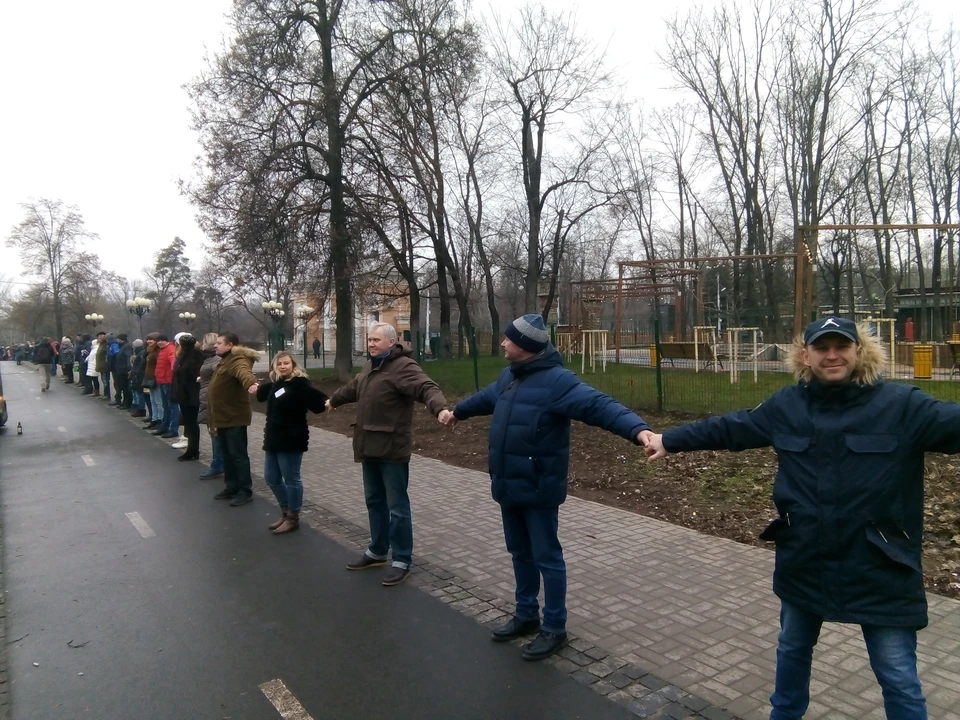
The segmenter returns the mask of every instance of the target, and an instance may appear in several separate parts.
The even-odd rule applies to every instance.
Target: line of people
[[[505,543],[514,563],[516,610],[509,622],[492,630],[492,640],[505,641],[536,634],[522,649],[524,659],[541,660],[556,652],[566,641],[566,566],[558,537],[559,509],[567,494],[571,419],[598,426],[642,447],[651,462],[681,451],[774,447],[779,465],[772,497],[779,513],[761,537],[776,542],[774,588],[782,607],[772,720],[801,718],[808,706],[813,650],[824,621],[860,624],[889,719],[923,720],[928,716],[916,666],[917,631],[928,622],[922,570],[924,452],[960,453],[960,404],[936,400],[916,387],[882,381],[882,351],[876,339],[848,319],[826,317],[809,325],[788,358],[798,380],[754,409],[711,418],[656,434],[639,415],[584,383],[563,365],[540,315],[524,315],[507,326],[502,346],[508,365],[493,384],[452,406],[400,343],[392,325],[376,324],[368,331],[368,361],[358,375],[328,398],[311,384],[292,356],[279,352],[271,365],[269,381],[258,382],[252,368],[258,354],[230,333],[206,336],[198,358],[193,338],[181,333],[171,350],[164,335],[148,336],[143,389],[150,395],[162,434],[169,436],[174,405],[191,427],[197,415],[182,408],[199,407],[214,440],[214,464],[219,456],[226,487],[214,497],[244,506],[253,496],[246,434],[252,418],[251,395],[266,403],[264,474],[282,512],[269,528],[279,535],[298,528],[303,492],[299,469],[310,438],[306,415],[356,403],[353,456],[360,463],[371,538],[365,553],[345,566],[355,572],[391,564],[381,583],[393,587],[409,577],[413,560],[413,524],[408,493],[414,404],[420,402],[448,428],[475,416],[490,415],[489,464],[492,497],[500,506]],[[196,394],[189,381],[196,369]]]

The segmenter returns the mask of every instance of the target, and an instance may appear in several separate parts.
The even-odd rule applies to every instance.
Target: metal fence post
[[[663,355],[661,345],[659,308],[656,308],[656,313],[654,319],[654,340],[657,358],[656,369],[657,401],[658,412],[662,413],[664,409],[664,400],[663,377],[662,371],[663,365],[662,359]]]
[[[478,352],[476,340],[476,330],[475,326],[471,326],[470,330],[471,332],[471,353],[473,364],[475,385],[476,391],[480,391],[478,360]]]

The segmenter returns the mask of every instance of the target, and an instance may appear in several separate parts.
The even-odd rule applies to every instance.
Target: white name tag
[[[281,387],[275,393],[275,397],[279,398],[280,397],[285,394],[285,388]]]

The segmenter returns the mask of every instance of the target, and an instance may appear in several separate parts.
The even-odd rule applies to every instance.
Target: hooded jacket
[[[924,452],[960,453],[960,404],[940,401],[910,385],[884,382],[880,376],[884,356],[877,340],[862,326],[859,332],[861,340],[851,381],[841,384],[821,384],[801,362],[802,339],[797,340],[787,360],[799,382],[780,390],[752,411],[736,412],[668,430],[663,434],[663,446],[672,453],[689,450],[738,450],[773,446],[779,461],[772,496],[779,515],[759,537],[777,543],[773,590],[780,598],[828,621],[919,628],[928,623],[921,562],[923,521]]]
[[[308,377],[293,377],[287,380],[281,379],[259,385],[257,393],[257,400],[267,403],[263,450],[270,452],[304,452],[308,450],[309,430],[307,419],[307,412],[321,413],[325,410],[326,395],[312,386]]]
[[[123,341],[117,340],[117,351],[114,357],[114,372],[126,376],[131,369],[131,359],[133,355],[133,347],[129,341]]]
[[[62,343],[60,347],[59,358],[60,365],[67,367],[73,366],[75,359],[74,346],[69,340]]]
[[[200,407],[200,386],[197,379],[204,360],[202,352],[194,346],[188,350],[184,349],[176,359],[172,375],[171,392],[171,400],[183,407]]]
[[[151,348],[145,347],[145,357],[143,387],[148,388],[152,388],[156,386],[156,369],[159,353],[159,347],[154,343]]]
[[[253,364],[259,357],[259,353],[249,348],[237,345],[232,348],[230,353],[222,357],[214,371],[207,392],[207,424],[214,429],[249,426],[252,420],[252,410],[249,398],[248,388],[257,382],[252,370]]]
[[[208,419],[207,396],[209,386],[214,371],[221,359],[216,353],[214,348],[209,348],[202,351],[204,358],[198,376],[200,378],[199,391],[199,402],[200,400],[198,419],[198,423],[206,423]]]
[[[96,340],[95,349],[95,370],[97,374],[109,372],[109,363],[107,355],[108,351],[108,346],[106,337],[102,338],[104,339]]]
[[[496,382],[456,405],[453,411],[457,419],[493,414],[489,431],[489,470],[493,499],[504,506],[558,507],[566,499],[569,464],[571,419],[600,427],[635,443],[639,432],[651,429],[638,415],[616,401],[581,381],[576,374],[564,368],[562,356],[551,344],[544,351],[526,362],[514,363],[504,369]]]
[[[173,367],[175,362],[176,354],[174,343],[168,342],[166,346],[159,349],[156,362],[155,375],[157,385],[168,385],[172,383]]]
[[[445,398],[436,383],[428,377],[412,357],[410,352],[398,344],[391,349],[386,357],[369,360],[359,374],[346,385],[336,391],[330,399],[333,408],[353,401],[357,403],[357,413],[353,439],[354,461],[372,460],[403,463],[409,462],[413,446],[412,428],[414,401],[422,402],[435,417],[447,406]]]
[[[133,348],[133,355],[131,361],[131,369],[130,373],[131,385],[132,390],[140,392],[143,388],[146,360],[146,349],[143,345]]]

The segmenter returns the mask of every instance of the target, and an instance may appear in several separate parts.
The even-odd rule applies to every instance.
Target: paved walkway
[[[773,680],[779,604],[771,589],[773,553],[595,503],[570,497],[560,510],[560,532],[569,570],[569,631],[577,638],[554,664],[600,692],[631,707],[637,716],[685,717],[661,712],[678,688],[731,713],[704,711],[703,717],[766,719]],[[498,623],[513,606],[512,566],[504,546],[498,507],[490,497],[488,475],[415,455],[410,468],[418,584],[481,622]],[[306,500],[304,518],[342,542],[362,549],[367,539],[367,523],[359,466],[353,463],[350,438],[313,427],[310,450],[303,467]],[[881,697],[857,626],[829,625],[824,628],[815,656],[811,707],[806,717],[854,720],[883,719]],[[933,720],[960,720],[960,602],[930,594],[930,627],[920,633],[919,667]],[[250,433],[250,452],[254,473],[262,475],[262,415],[255,413]],[[669,683],[665,697],[639,696],[663,684],[657,678]],[[203,457],[209,457],[209,442],[204,436]],[[684,707],[696,704],[688,697]]]

